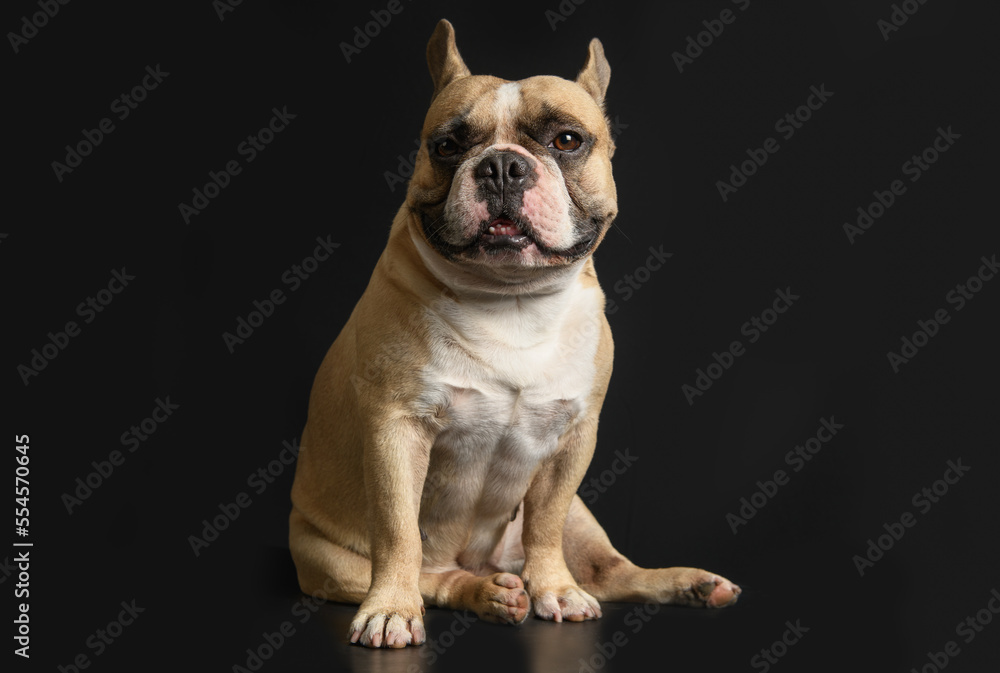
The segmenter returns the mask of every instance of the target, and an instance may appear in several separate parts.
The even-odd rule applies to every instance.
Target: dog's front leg
[[[596,414],[592,414],[570,430],[561,438],[557,452],[544,463],[534,477],[524,500],[524,524],[522,537],[525,559],[522,577],[536,615],[544,619],[558,621],[580,621],[599,618],[602,614],[598,601],[578,586],[566,565],[562,548],[563,531],[571,502],[591,460],[596,443],[597,421]]]
[[[432,437],[415,419],[404,414],[388,412],[384,407],[365,416],[370,420],[365,429],[364,452],[364,468],[372,568],[371,586],[350,627],[350,642],[372,647],[399,647],[422,644],[426,638],[422,618],[424,609],[419,589],[422,550],[418,519],[420,494],[426,473]]]

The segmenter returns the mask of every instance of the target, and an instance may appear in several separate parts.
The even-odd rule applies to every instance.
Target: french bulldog
[[[611,164],[614,146],[603,104],[611,72],[600,41],[592,39],[584,66],[575,81],[541,75],[518,81],[471,75],[457,49],[452,24],[441,19],[426,48],[434,95],[422,129],[420,150],[406,196],[367,287],[321,365],[313,384],[292,493],[290,546],[303,592],[361,606],[349,629],[349,641],[371,647],[402,647],[425,642],[424,606],[469,610],[485,621],[519,625],[530,613],[553,622],[601,618],[600,601],[641,601],[719,608],[734,603],[741,589],[721,576],[696,568],[641,569],[619,553],[576,493],[594,453],[599,414],[612,371],[613,344],[592,256],[618,213]]]

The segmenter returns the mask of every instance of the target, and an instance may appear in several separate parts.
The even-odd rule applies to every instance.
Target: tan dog
[[[422,644],[424,604],[472,611],[487,621],[518,624],[533,610],[542,619],[579,621],[601,617],[600,601],[644,601],[718,607],[734,602],[741,589],[717,575],[695,568],[640,569],[615,550],[604,531],[576,494],[594,451],[599,413],[611,374],[613,345],[591,256],[618,212],[610,161],[614,148],[602,104],[611,74],[600,41],[592,39],[586,63],[575,82],[545,75],[512,82],[489,76],[471,76],[457,50],[451,23],[440,21],[426,50],[435,93],[422,130],[422,144],[407,194],[367,288],[323,362],[315,379],[292,494],[290,543],[302,591],[361,606],[351,626],[350,641],[373,647]]]

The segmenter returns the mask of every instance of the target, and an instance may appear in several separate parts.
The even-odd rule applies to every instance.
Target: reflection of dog
[[[601,617],[598,600],[659,602],[718,607],[734,602],[741,589],[719,576],[694,568],[641,569],[619,554],[576,493],[594,452],[598,416],[612,370],[612,341],[591,256],[618,211],[610,161],[614,149],[602,103],[611,72],[599,40],[591,41],[588,59],[575,82],[545,75],[511,83],[491,76],[471,76],[456,49],[452,25],[442,19],[429,42],[427,53],[435,94],[423,127],[422,145],[408,192],[366,290],[323,362],[315,380],[293,490],[290,542],[302,590],[361,605],[351,627],[351,641],[376,648],[424,642],[423,604],[474,611],[481,619],[512,624],[524,621],[531,607],[543,619],[579,621]]]

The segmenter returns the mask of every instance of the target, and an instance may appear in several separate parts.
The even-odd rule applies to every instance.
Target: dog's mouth
[[[482,228],[476,243],[488,251],[495,251],[507,249],[521,250],[536,242],[521,224],[507,218],[499,217],[485,224]]]
[[[464,243],[456,245],[445,240],[442,234],[442,215],[434,217],[426,210],[420,209],[418,213],[427,242],[449,259],[474,259],[483,253],[493,262],[513,262],[524,254],[535,252],[541,257],[553,262],[566,263],[585,256],[596,244],[598,229],[589,232],[574,244],[564,249],[553,249],[540,242],[536,237],[530,221],[517,215],[506,212],[499,213],[491,219],[480,221],[476,233]]]

